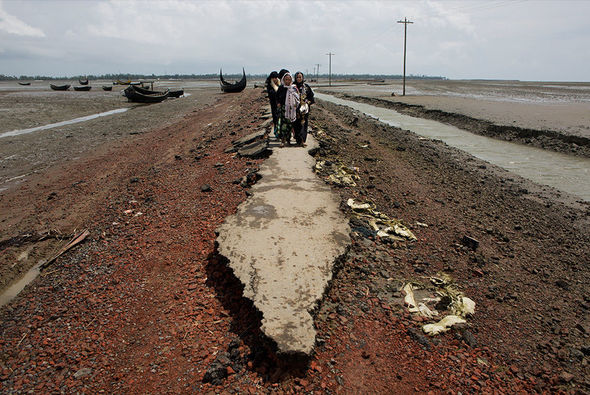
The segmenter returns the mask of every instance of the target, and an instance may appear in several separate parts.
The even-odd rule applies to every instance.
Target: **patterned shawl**
[[[287,91],[285,103],[285,117],[292,122],[296,120],[297,116],[297,109],[299,105],[300,101],[299,94],[297,88],[293,82],[291,85],[285,87]],[[282,83],[284,86],[284,80],[285,76],[283,76]],[[289,73],[284,75],[290,75]]]

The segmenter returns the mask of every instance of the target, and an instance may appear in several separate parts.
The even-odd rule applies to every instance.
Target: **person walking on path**
[[[293,134],[293,123],[297,118],[297,112],[300,100],[299,97],[299,93],[296,86],[292,83],[293,81],[291,74],[287,72],[283,76],[281,80],[281,85],[277,92],[277,105],[279,113],[278,134],[281,140],[281,147],[284,147],[285,143],[290,144],[291,135]]]
[[[297,118],[293,125],[296,141],[299,146],[305,147],[308,131],[308,119],[311,105],[315,103],[313,90],[311,88],[305,81],[303,73],[299,71],[295,73],[295,84],[300,95],[300,103],[297,114]]]
[[[278,120],[279,116],[277,106],[277,99],[276,94],[279,88],[280,83],[279,76],[278,72],[272,71],[266,80],[265,83],[271,109],[273,124],[273,129],[276,135],[276,129],[278,124]],[[264,138],[268,138],[269,132],[264,133]]]
[[[285,69],[281,69],[278,74],[279,74],[279,80],[282,80],[283,76],[287,73],[289,73],[289,70]]]

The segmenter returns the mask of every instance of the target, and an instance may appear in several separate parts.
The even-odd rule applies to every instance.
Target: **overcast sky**
[[[590,81],[590,0],[562,1],[510,0],[448,1],[235,1],[125,0],[121,1],[0,0],[0,74],[63,76],[112,73],[171,74],[194,74],[217,73],[222,66],[225,73],[240,73],[243,66],[247,73],[265,73],[282,68],[312,73],[315,64],[320,63],[320,74],[328,71],[328,52],[332,52],[332,73],[402,74],[404,25],[396,22],[407,17],[413,24],[408,25],[407,48],[407,74],[443,76],[454,79],[506,79],[560,81]]]

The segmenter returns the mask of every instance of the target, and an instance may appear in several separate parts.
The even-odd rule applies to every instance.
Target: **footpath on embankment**
[[[145,129],[128,128],[145,113],[129,111],[111,122],[88,124],[87,135],[122,132],[122,137],[83,156],[28,177],[0,197],[0,222],[4,238],[2,268],[25,268],[69,240],[60,240],[74,229],[88,229],[91,235],[56,261],[0,311],[0,392],[5,393],[429,393],[562,393],[588,390],[587,267],[581,257],[589,256],[588,212],[536,194],[527,182],[438,142],[389,126],[344,107],[318,100],[311,113],[311,124],[321,149],[314,151],[318,183],[328,182],[350,226],[351,247],[338,262],[314,316],[315,345],[309,358],[284,358],[269,337],[268,313],[255,310],[244,294],[248,291],[219,254],[216,232],[232,214],[267,227],[271,219],[241,213],[262,210],[256,200],[301,178],[272,165],[283,155],[301,155],[301,165],[312,159],[307,150],[295,147],[276,149],[268,159],[245,156],[227,147],[268,125],[268,99],[262,90],[248,89],[234,96],[207,90],[192,112],[170,119],[168,126]],[[467,322],[437,336],[426,336],[422,328],[440,319],[420,316],[405,304],[405,285],[411,282],[418,300],[425,295],[441,314],[448,306],[435,300],[442,273],[452,277],[455,288],[476,303],[476,312]],[[401,241],[379,235],[374,219],[356,215],[350,200],[404,222],[418,240]],[[319,237],[312,225],[298,238],[290,226],[271,235],[284,238],[264,253],[278,265],[278,244],[308,255]],[[309,195],[293,187],[285,189],[275,206],[276,216],[285,217],[297,201],[311,206]],[[262,285],[277,293],[285,283],[251,284],[264,304]],[[292,277],[285,263],[274,272],[298,285],[301,274]],[[162,114],[177,113],[165,102],[149,108]],[[36,240],[46,228],[57,238]],[[253,262],[253,269],[272,261]],[[285,342],[282,349],[292,349],[294,342]],[[238,229],[244,238],[247,221]],[[259,234],[254,241],[267,240]]]
[[[277,343],[280,352],[309,354],[313,349],[316,333],[310,312],[316,307],[332,277],[334,261],[344,254],[350,242],[348,221],[339,209],[339,201],[330,189],[312,170],[315,160],[307,151],[317,146],[316,140],[310,136],[308,149],[300,147],[288,147],[273,150],[272,156],[264,162],[259,171],[260,181],[251,188],[252,196],[239,206],[237,213],[227,218],[218,231],[219,253],[229,259],[229,265],[238,279],[244,284],[244,296],[250,299],[263,315],[261,330]],[[272,146],[276,147],[279,143],[273,140]]]

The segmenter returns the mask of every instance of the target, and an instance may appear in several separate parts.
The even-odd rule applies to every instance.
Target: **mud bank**
[[[421,105],[405,103],[394,99],[384,99],[340,93],[334,93],[339,97],[396,110],[401,113],[412,116],[440,121],[471,132],[489,137],[530,145],[540,148],[587,157],[590,157],[590,138],[583,136],[563,133],[551,130],[539,130],[516,126],[501,125],[487,120],[474,118],[463,114],[434,109]]]

